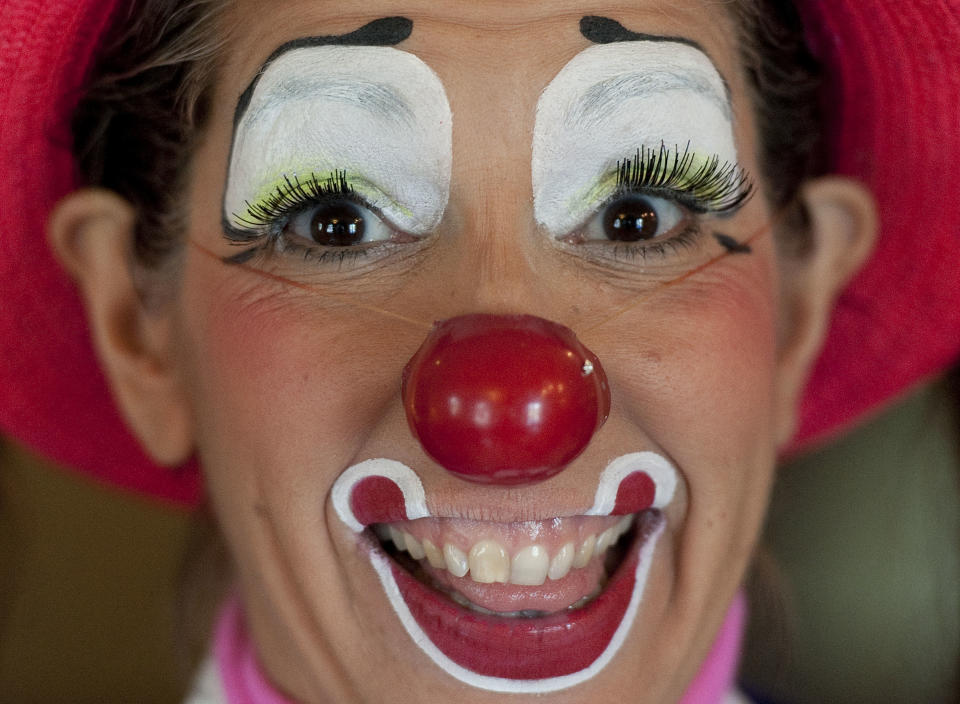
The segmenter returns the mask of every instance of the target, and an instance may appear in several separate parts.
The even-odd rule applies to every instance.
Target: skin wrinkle
[[[684,294],[679,288],[665,292],[669,300],[659,302],[674,312],[676,320],[697,320],[691,302],[709,295],[714,301],[730,301],[724,313],[717,309],[716,315],[737,316],[745,300],[737,291],[744,290],[757,298],[767,287],[759,280],[744,281],[741,275],[716,267],[713,272],[724,277],[721,281],[713,277],[697,279],[694,286]],[[672,573],[675,586],[667,608],[671,614],[667,627],[682,630],[690,619],[690,593],[694,591],[702,554],[698,559],[696,545],[700,539],[689,523],[674,523],[680,528],[676,536],[678,561],[673,563]],[[724,338],[704,329],[693,331],[697,326],[692,324],[683,329],[653,329],[646,337],[659,341],[660,346],[670,350],[674,369],[686,369],[685,376],[696,370],[701,380],[682,379],[679,383],[690,388],[712,388],[713,380],[710,363],[698,358],[694,342],[698,336]],[[711,487],[703,485],[689,495],[689,514],[703,513],[709,525],[716,525],[728,511],[714,511],[713,504],[718,498],[741,491],[749,476],[734,484],[729,480],[737,475],[724,472],[717,475],[718,481]],[[695,463],[688,457],[689,449],[675,454],[663,449],[657,438],[669,437],[674,430],[670,425],[664,426],[655,408],[640,407],[643,412],[636,424],[649,432],[653,448],[667,456],[680,467],[688,467]],[[736,525],[731,527],[728,546],[753,535],[764,511],[762,506],[753,511],[738,511]],[[676,388],[676,382],[657,371],[651,375],[644,373],[630,385],[649,388],[651,384]],[[742,428],[732,416],[728,428],[739,429],[748,436],[764,432],[761,423]],[[718,452],[728,438],[718,436],[715,445],[714,467],[724,467],[724,457]],[[761,456],[739,461],[746,465],[759,466],[773,462],[772,455],[764,456],[761,451]],[[729,559],[745,564],[745,557],[737,550],[717,547]],[[685,421],[672,418],[670,422],[686,428],[695,425],[695,418]],[[692,669],[676,672],[679,682],[692,675]],[[719,581],[713,585],[716,590],[724,590],[724,584]],[[686,354],[694,355],[691,360],[677,361]],[[620,327],[629,328],[632,322],[623,320]],[[621,354],[629,356],[632,352],[627,346]],[[731,581],[735,569],[731,569],[726,579]],[[754,366],[745,359],[744,370]],[[761,240],[766,249],[769,245],[769,238]],[[730,378],[730,382],[734,387],[740,380]],[[759,488],[761,492],[768,490],[769,483]],[[700,627],[709,630],[711,626],[703,623]],[[700,656],[707,651],[704,645]]]
[[[275,282],[295,292],[303,292],[330,301],[334,301],[348,307],[355,307],[387,318],[402,321],[420,329],[428,330],[432,327],[429,322],[412,318],[390,310],[349,300],[345,296],[333,294],[321,290],[317,287],[259,269],[243,263],[231,263],[232,266],[261,278]],[[282,293],[278,292],[274,297],[279,306],[290,306],[288,291]],[[223,263],[220,258],[204,249],[203,252]],[[251,303],[261,304],[264,298],[252,300]],[[253,293],[256,289],[250,287],[249,291]]]
[[[416,11],[408,4],[394,3],[394,7],[405,7],[405,15],[414,21],[415,30],[413,38],[421,31],[423,22],[453,24],[462,28],[482,32],[531,34],[543,20],[554,20],[559,24],[577,27],[586,14],[583,4],[575,0],[566,0],[551,8],[551,3],[535,2],[518,5],[512,0],[487,0],[469,9],[457,8],[455,16],[445,15],[449,7],[438,5],[429,8],[429,14]],[[657,22],[653,24],[681,24],[698,19],[699,12],[713,7],[722,9],[721,21],[725,36],[733,36],[733,23],[726,8],[736,0],[672,0],[657,7],[631,7],[632,11]],[[328,23],[332,29],[348,31],[369,21],[371,12],[352,12],[347,8],[342,8]],[[311,11],[293,7],[290,25],[286,28],[289,34],[295,33],[295,22],[312,20]],[[698,42],[688,40],[705,46],[709,41]],[[303,16],[297,20],[298,9]]]
[[[585,334],[612,322],[625,313],[643,304],[663,289],[680,284],[703,272],[715,266],[731,255],[745,253],[742,249],[725,246],[724,252],[710,260],[705,264],[672,280],[668,281],[644,296],[640,296],[634,301],[584,330]],[[737,246],[741,248],[746,247],[751,253],[750,244],[759,238],[769,234],[771,225],[767,224],[750,237],[743,243]]]
[[[265,520],[270,538],[279,549],[275,551],[279,558],[280,570],[284,580],[285,592],[290,598],[289,602],[296,613],[297,622],[308,624],[311,639],[305,634],[301,642],[302,652],[311,652],[310,642],[323,642],[327,655],[325,659],[319,653],[313,653],[313,671],[323,671],[329,662],[340,662],[336,655],[336,644],[325,637],[322,623],[315,619],[315,613],[305,602],[305,595],[312,593],[311,585],[298,578],[298,571],[286,556],[289,551],[282,549],[284,543],[271,518],[271,513],[267,512]],[[310,701],[362,701],[356,688],[350,689],[346,683],[350,680],[346,673],[346,662],[338,668],[339,677],[334,680],[339,687],[336,696],[331,696],[329,689],[313,689]],[[343,527],[331,512],[320,515],[327,531],[321,535],[330,536],[342,531]],[[367,615],[359,612],[359,607],[353,600],[348,598],[347,602],[356,615],[362,619]],[[345,556],[334,541],[329,544],[330,550],[342,558]],[[356,547],[349,555],[359,562],[360,552]],[[341,590],[349,596],[350,589],[341,583]],[[321,681],[325,687],[330,680],[319,679],[317,687]],[[282,514],[288,507],[281,507]],[[290,554],[297,554],[294,549]]]
[[[265,552],[266,561],[271,561],[271,556],[275,554],[282,582],[281,590],[286,596],[282,603],[293,611],[298,622],[307,625],[309,631],[301,636],[301,652],[311,652],[314,643],[322,643],[327,657],[315,659],[316,671],[324,671],[326,664],[340,662],[336,655],[336,644],[328,641],[324,636],[322,625],[314,620],[314,613],[305,602],[305,595],[311,591],[308,585],[297,579],[297,571],[286,556],[288,551],[282,549],[283,545],[269,513],[263,520],[267,527],[268,535],[277,549]],[[340,676],[333,679],[339,687],[339,695],[336,699],[342,701],[356,701],[356,690],[348,697],[342,683],[350,681],[345,672],[346,663],[338,667]],[[311,696],[314,701],[321,701],[329,695],[329,690],[325,691],[316,688]],[[329,686],[329,680],[324,680],[324,686]]]
[[[256,493],[255,505],[266,507],[267,541],[280,549],[271,550],[261,547],[258,551],[262,557],[257,561],[261,564],[276,564],[279,568],[274,572],[259,569],[251,579],[254,583],[259,582],[262,575],[278,575],[281,583],[280,592],[286,595],[280,608],[291,614],[287,618],[308,626],[310,631],[300,637],[301,652],[311,652],[310,643],[323,643],[327,659],[316,653],[309,667],[305,665],[301,671],[325,672],[325,663],[339,662],[332,643],[323,637],[323,624],[313,619],[315,612],[308,609],[303,602],[304,596],[312,592],[311,585],[298,578],[298,570],[288,557],[299,551],[284,549],[284,541],[276,528],[274,516],[285,515],[291,510],[291,506],[279,506],[271,508],[270,496],[267,475],[257,475],[255,479],[259,488]],[[343,676],[345,665],[339,665],[338,670],[340,677],[332,679],[339,689],[331,699],[337,701],[360,701],[356,691],[345,688],[350,679]],[[330,692],[314,690],[309,701],[325,701]],[[257,533],[253,533],[252,539],[237,538],[255,545],[262,545]],[[274,617],[254,613],[250,615],[255,620]],[[265,311],[261,310],[260,315],[270,317]],[[332,535],[335,531],[330,531],[320,535]],[[331,548],[336,552],[336,546],[331,544]],[[327,517],[322,517],[326,524]]]

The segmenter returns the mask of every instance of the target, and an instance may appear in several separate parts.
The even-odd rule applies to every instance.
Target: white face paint
[[[532,172],[535,217],[554,236],[566,235],[582,224],[617,189],[616,170],[618,161],[632,159],[640,148],[659,152],[662,145],[673,155],[676,149],[682,156],[688,144],[696,166],[713,157],[732,165],[737,163],[730,106],[726,86],[710,59],[695,47],[672,41],[632,41],[592,46],[574,57],[544,90],[538,103],[533,143]]]
[[[438,226],[448,202],[452,156],[451,110],[442,84],[436,74],[416,56],[390,47],[328,46],[293,48],[272,61],[258,80],[236,126],[223,213],[228,224],[240,229],[249,226],[250,207],[289,189],[285,182],[307,182],[312,176],[322,183],[342,171],[350,188],[395,227],[409,234],[423,235]]]

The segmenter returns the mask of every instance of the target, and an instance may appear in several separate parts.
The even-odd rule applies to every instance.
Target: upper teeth
[[[440,547],[428,538],[420,540],[408,532],[391,525],[377,525],[377,533],[382,540],[391,540],[398,550],[407,552],[416,560],[426,559],[434,569],[447,569],[455,578],[469,575],[473,581],[481,583],[507,583],[530,586],[542,585],[547,579],[557,580],[566,576],[572,568],[581,568],[587,565],[592,557],[601,555],[631,528],[634,516],[628,515],[622,517],[616,524],[597,534],[592,534],[577,542],[567,541],[550,554],[546,546],[536,543],[525,545],[511,555],[507,548],[496,540],[487,538],[477,541],[466,552],[451,542],[446,542]]]

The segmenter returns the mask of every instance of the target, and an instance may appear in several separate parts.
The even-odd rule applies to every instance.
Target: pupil
[[[657,213],[649,201],[643,198],[632,198],[615,202],[609,206],[604,216],[604,228],[605,234],[610,240],[631,242],[651,239],[656,236],[659,224]]]
[[[312,239],[319,244],[329,246],[348,246],[357,244],[363,240],[365,233],[365,222],[362,214],[357,207],[349,203],[337,203],[318,207],[312,219],[310,231]]]

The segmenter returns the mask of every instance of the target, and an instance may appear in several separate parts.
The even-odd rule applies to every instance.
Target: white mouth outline
[[[437,666],[462,683],[492,692],[515,694],[537,694],[553,692],[572,687],[591,679],[606,667],[626,640],[642,600],[656,545],[664,529],[666,521],[662,521],[640,547],[634,578],[634,586],[628,606],[609,643],[600,656],[584,669],[565,675],[541,679],[527,680],[504,678],[478,674],[453,661],[440,650],[423,631],[411,613],[394,578],[388,556],[374,550],[368,551],[369,557],[390,604],[411,639]],[[350,502],[353,487],[361,480],[370,477],[382,476],[394,481],[403,493],[408,521],[429,516],[422,481],[412,469],[398,461],[382,458],[364,461],[345,470],[334,484],[330,499],[339,517],[354,533],[361,533],[365,527],[354,516]],[[644,472],[655,482],[656,492],[652,509],[663,509],[672,499],[677,485],[677,471],[667,459],[656,453],[647,451],[624,455],[611,461],[600,476],[593,506],[585,514],[603,516],[612,513],[621,481],[634,472]]]

